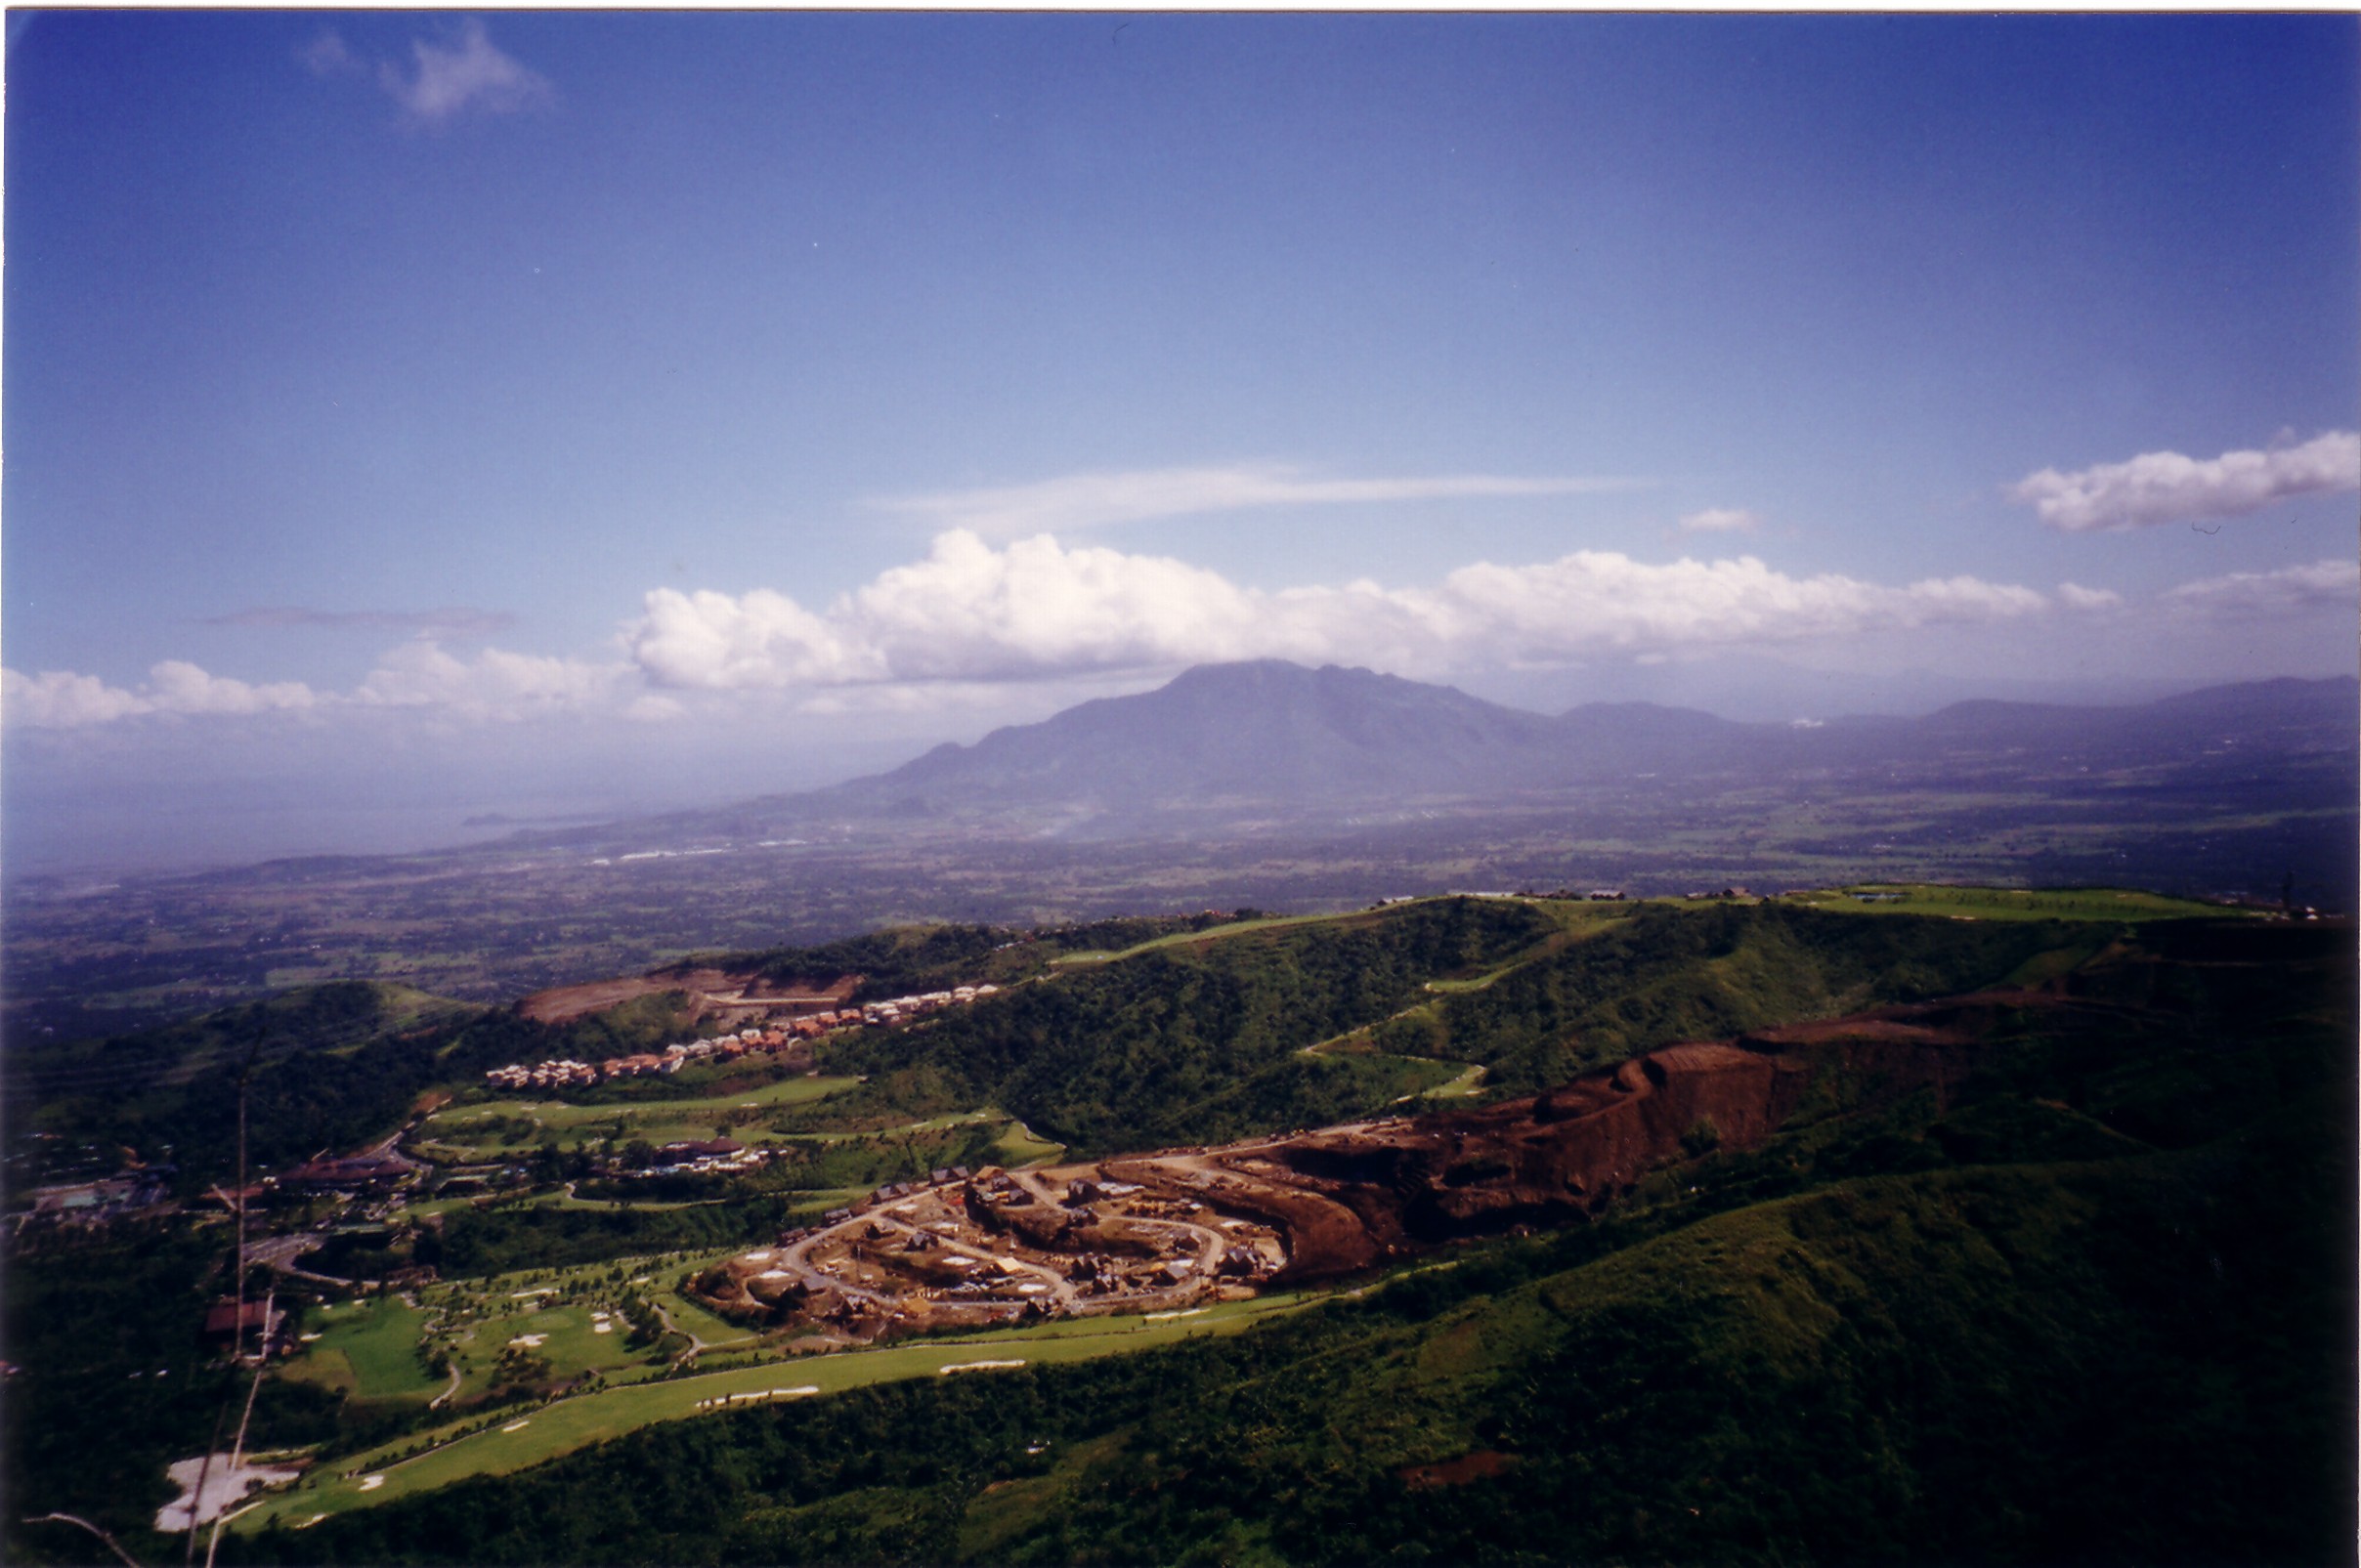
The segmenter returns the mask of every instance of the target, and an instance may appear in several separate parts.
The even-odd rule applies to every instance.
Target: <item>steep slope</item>
[[[1079,1366],[1009,1368],[984,1378],[931,1378],[651,1428],[536,1468],[229,1543],[229,1561],[1510,1562],[2286,1563],[2331,1560],[2352,1539],[2350,934],[2288,924],[2183,922],[2129,934],[2074,971],[2076,1003],[1992,1018],[1979,1071],[1854,1112],[1837,1101],[1748,1153],[1724,1149],[1653,1171],[1627,1205],[1557,1236],[1484,1244],[1243,1334]],[[2159,1052],[2159,1011],[2181,1038]]]

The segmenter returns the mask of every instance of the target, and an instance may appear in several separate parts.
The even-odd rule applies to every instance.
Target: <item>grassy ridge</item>
[[[2336,1362],[2337,1301],[2316,1225],[2250,1223],[2290,1169],[2267,1142],[2226,1154],[1882,1177],[1720,1216],[1522,1283],[1547,1248],[1472,1263],[1248,1335],[1092,1365],[1012,1372],[987,1389],[948,1380],[645,1430],[509,1480],[476,1479],[289,1536],[239,1542],[239,1559],[306,1561],[1138,1561],[1616,1560],[2317,1561],[2345,1538],[2342,1394],[2312,1374]],[[1416,1490],[1399,1471],[1491,1455],[1498,1472],[1462,1486]]]
[[[1489,1085],[1502,1093],[1529,1093],[1666,1042],[1726,1037],[1779,1023],[1969,991],[2002,981],[2044,954],[2088,946],[2086,927],[2046,919],[1985,923],[1898,914],[1872,919],[1780,904],[1647,905],[1597,935],[1501,975],[1480,990],[1453,992],[1370,1031],[1368,1040],[1377,1050],[1480,1063],[1490,1069]]]
[[[1057,1366],[1108,1356],[1137,1354],[1200,1335],[1231,1334],[1296,1306],[1294,1298],[1274,1297],[1213,1308],[1184,1319],[1097,1318],[869,1350],[794,1358],[697,1377],[637,1382],[538,1409],[519,1410],[513,1430],[507,1421],[459,1437],[456,1422],[422,1435],[443,1444],[414,1459],[401,1460],[397,1448],[355,1457],[313,1485],[287,1494],[257,1510],[246,1530],[391,1504],[484,1475],[506,1475],[656,1423],[705,1417],[700,1405],[714,1398],[794,1387],[836,1394],[893,1381],[944,1376],[942,1369],[983,1361],[1016,1361],[1028,1366]],[[365,1491],[360,1482],[374,1473],[383,1479]]]
[[[1488,967],[1545,939],[1557,927],[1547,912],[1527,903],[1457,898],[1431,901],[1309,925],[1284,925],[1176,945],[1154,944],[1137,955],[1025,987],[911,1031],[834,1046],[826,1057],[830,1071],[870,1074],[872,1099],[920,1107],[994,1102],[1044,1133],[1086,1153],[1215,1140],[1242,1133],[1338,1119],[1440,1081],[1413,1064],[1303,1056],[1301,1048],[1384,1018],[1415,999],[1426,981]]]
[[[294,1561],[1136,1561],[2286,1562],[2329,1559],[2351,1541],[2353,1075],[2350,938],[2285,927],[2245,935],[2183,923],[2110,942],[2072,975],[2088,1006],[2025,1010],[2002,1027],[2013,1047],[1939,1104],[1923,1093],[1872,1115],[1828,1115],[1747,1154],[1718,1155],[1651,1176],[1632,1205],[1594,1228],[1468,1250],[1389,1284],[1229,1337],[1078,1365],[849,1390],[828,1400],[654,1426],[543,1466],[239,1542],[241,1559]]]

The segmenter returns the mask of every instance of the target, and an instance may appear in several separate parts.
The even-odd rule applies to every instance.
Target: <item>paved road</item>
[[[650,1300],[649,1304],[665,1332],[683,1334],[689,1340],[689,1346],[674,1358],[673,1365],[677,1365],[697,1355],[707,1347],[701,1336],[692,1331],[678,1328],[661,1301]]]
[[[1086,1296],[1062,1270],[1052,1264],[1031,1262],[991,1247],[950,1239],[923,1230],[890,1211],[890,1206],[864,1212],[778,1250],[774,1264],[808,1287],[833,1289],[844,1295],[889,1309],[904,1304],[898,1293],[872,1289],[819,1270],[809,1259],[811,1249],[853,1228],[878,1224],[907,1239],[925,1234],[952,1254],[992,1262],[1013,1262],[1017,1271],[1047,1285],[1057,1308],[1065,1313],[1122,1310],[1159,1310],[1195,1300],[1216,1278],[1223,1257],[1232,1239],[1215,1228],[1192,1221],[1122,1215],[1125,1224],[1166,1233],[1195,1254],[1189,1279],[1159,1291],[1127,1293],[1117,1297]],[[1034,1200],[1054,1208],[1065,1195],[1034,1171],[1010,1171],[1011,1179]]]

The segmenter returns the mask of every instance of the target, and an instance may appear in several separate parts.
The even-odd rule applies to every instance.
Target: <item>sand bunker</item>
[[[209,1465],[202,1456],[168,1464],[166,1477],[181,1489],[181,1496],[158,1511],[153,1527],[160,1533],[178,1533],[210,1521],[235,1506],[255,1489],[295,1480],[302,1474],[300,1468],[247,1464],[232,1469],[230,1454],[215,1454]],[[200,1469],[203,1473],[203,1495],[196,1495]]]

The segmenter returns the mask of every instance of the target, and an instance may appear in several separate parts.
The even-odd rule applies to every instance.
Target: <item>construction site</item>
[[[936,1171],[927,1181],[888,1185],[852,1208],[834,1211],[816,1228],[788,1231],[774,1247],[751,1250],[707,1271],[695,1284],[698,1297],[725,1313],[820,1326],[858,1338],[1098,1313],[1180,1310],[1211,1300],[1247,1298],[1288,1263],[1280,1229],[1267,1221],[1218,1208],[1175,1182],[1111,1179],[1099,1165],[1078,1165],[1019,1170]]]
[[[737,1320],[817,1328],[838,1342],[1096,1313],[1158,1313],[1252,1296],[1265,1288],[1333,1281],[1459,1238],[1579,1222],[1631,1192],[1650,1171],[1693,1158],[1704,1148],[1753,1149],[1794,1114],[1815,1081],[1873,1084],[1876,1097],[1944,1089],[1981,1059],[1994,1020],[2031,1010],[2074,1012],[2079,1004],[2051,992],[1985,994],[1662,1048],[1589,1074],[1547,1093],[1471,1111],[1376,1119],[1228,1144],[1026,1169],[935,1170],[926,1181],[889,1185],[805,1228],[707,1269],[692,1293]]]

